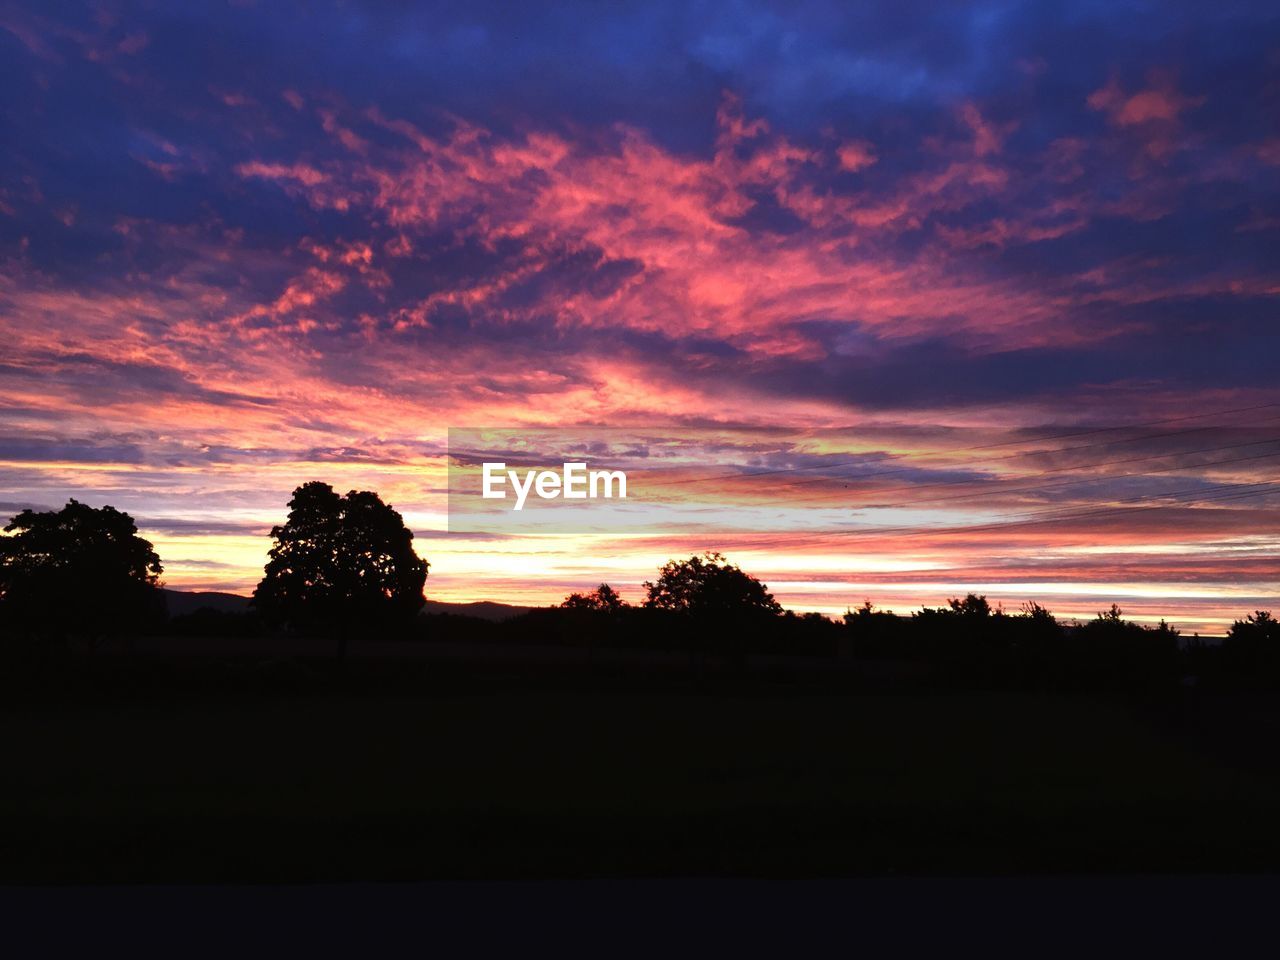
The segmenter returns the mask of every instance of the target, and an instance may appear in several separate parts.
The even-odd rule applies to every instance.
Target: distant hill
[[[429,614],[452,614],[493,621],[505,620],[528,612],[535,607],[511,605],[496,602],[486,601],[467,603],[453,603],[428,600],[423,612]]]
[[[164,592],[170,616],[186,615],[201,609],[208,608],[224,613],[242,613],[248,611],[249,597],[223,592],[201,591],[191,592],[164,588]],[[456,603],[428,600],[423,612],[429,614],[448,614],[472,617],[492,621],[501,621],[523,614],[534,608],[487,601],[467,603]]]
[[[189,592],[164,588],[163,592],[170,617],[189,614],[201,609],[209,608],[224,613],[242,613],[248,611],[249,597],[223,592]]]

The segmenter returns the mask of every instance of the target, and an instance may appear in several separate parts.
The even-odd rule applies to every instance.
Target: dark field
[[[941,873],[1264,872],[1280,866],[1280,781],[1271,765],[1272,702],[1178,696],[1153,700],[981,692],[845,689],[766,671],[739,677],[536,667],[377,657],[337,664],[320,658],[161,658],[139,655],[98,657],[35,679],[14,677],[3,714],[4,789],[0,794],[0,882],[392,880],[396,879],[639,876],[820,876]]]

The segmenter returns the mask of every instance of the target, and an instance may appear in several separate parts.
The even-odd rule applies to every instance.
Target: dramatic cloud
[[[267,528],[300,480],[376,488],[407,512],[432,556],[436,595],[543,600],[606,577],[633,588],[671,553],[735,542],[481,542],[444,536],[444,435],[449,425],[589,424],[699,430],[709,462],[782,471],[765,487],[737,477],[694,488],[701,498],[830,508],[838,518],[825,533],[740,534],[740,558],[798,606],[837,611],[869,594],[906,605],[973,584],[1008,599],[1061,596],[1072,613],[1118,598],[1207,627],[1277,593],[1273,451],[1280,451],[1275,325],[1278,301],[1280,21],[1267,3],[1193,12],[1139,4],[803,5],[561,5],[537,11],[480,3],[449,11],[372,3],[205,7],[169,3],[13,8],[0,11],[0,170],[0,500],[51,505],[70,495],[134,511],[162,545],[172,582],[245,589],[258,575]],[[910,534],[849,534],[849,521]],[[1053,438],[1128,424],[1132,428],[1068,441]],[[1034,524],[985,530],[1048,509]]]

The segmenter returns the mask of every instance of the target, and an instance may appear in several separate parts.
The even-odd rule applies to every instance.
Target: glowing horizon
[[[665,560],[715,548],[767,583],[786,607],[837,614],[866,600],[902,612],[972,590],[1012,608],[1033,599],[1070,619],[1119,603],[1129,615],[1213,634],[1254,609],[1280,604],[1280,391],[1276,371],[1280,258],[1280,139],[1270,123],[1278,81],[1276,16],[1262,7],[1144,17],[1124,5],[946,11],[923,5],[915,28],[883,12],[801,9],[790,20],[750,2],[730,14],[658,3],[601,21],[587,10],[416,12],[358,3],[299,16],[255,7],[197,10],[184,5],[0,15],[8,96],[0,201],[0,512],[57,507],[70,498],[129,511],[161,555],[170,587],[250,592],[293,487],[310,480],[375,491],[404,514],[430,567],[429,598],[546,603],[607,580],[632,601]],[[768,532],[487,539],[445,533],[447,428],[486,425],[642,427],[693,437],[686,480],[735,449],[741,474],[683,489],[693,504],[801,511],[829,522]],[[1217,40],[1186,54],[1183,35]]]

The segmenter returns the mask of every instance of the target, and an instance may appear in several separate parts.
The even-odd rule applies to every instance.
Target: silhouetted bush
[[[1235,621],[1218,651],[1219,664],[1222,671],[1250,678],[1254,685],[1274,685],[1280,681],[1280,623],[1267,611],[1257,611],[1241,620]]]
[[[839,648],[841,655],[851,659],[885,660],[892,659],[914,659],[918,654],[913,645],[914,638],[911,622],[888,611],[876,611],[868,600],[858,610],[847,612],[844,617],[845,634]]]
[[[611,613],[616,613],[629,606],[608,583],[602,583],[594,590],[587,593],[571,593],[560,605],[563,609]]]
[[[1176,631],[1164,624],[1149,629],[1125,620],[1116,606],[1084,626],[1064,627],[1045,607],[1029,602],[1018,615],[991,608],[984,596],[972,595],[950,600],[944,608],[925,608],[906,618],[874,610],[869,603],[845,615],[846,637],[841,645],[845,656],[871,660],[907,660],[928,664],[936,677],[951,681],[1042,689],[1113,689],[1164,683],[1179,677],[1185,665]]]
[[[1069,679],[1076,684],[1096,688],[1108,688],[1142,686],[1175,679],[1181,674],[1181,663],[1177,632],[1162,621],[1157,628],[1147,628],[1123,619],[1121,608],[1113,604],[1109,610],[1099,613],[1096,618],[1073,631],[1068,647],[1070,659],[1067,665]]]
[[[1177,632],[1162,621],[1155,629],[1129,622],[1115,604],[1084,625],[1064,625],[1036,602],[1011,615],[975,593],[901,617],[865,603],[838,623],[818,614],[783,611],[765,585],[715,552],[669,561],[646,587],[644,604],[631,606],[608,583],[501,622],[454,614],[419,615],[428,565],[415,554],[404,520],[372,492],[337,494],[325,483],[308,483],[295,490],[286,524],[274,528],[270,559],[247,614],[204,608],[161,624],[163,598],[156,585],[161,562],[127,515],[108,507],[96,510],[73,501],[57,513],[22,512],[0,540],[0,622],[9,632],[48,639],[162,632],[177,637],[254,637],[278,627],[337,636],[340,656],[351,634],[451,641],[649,650],[688,654],[691,664],[721,661],[743,668],[747,655],[800,656],[910,665],[898,675],[956,685],[1073,690],[1146,689],[1193,679],[1224,687],[1280,686],[1280,624],[1263,610],[1236,622],[1221,646],[1195,640],[1181,645]]]

